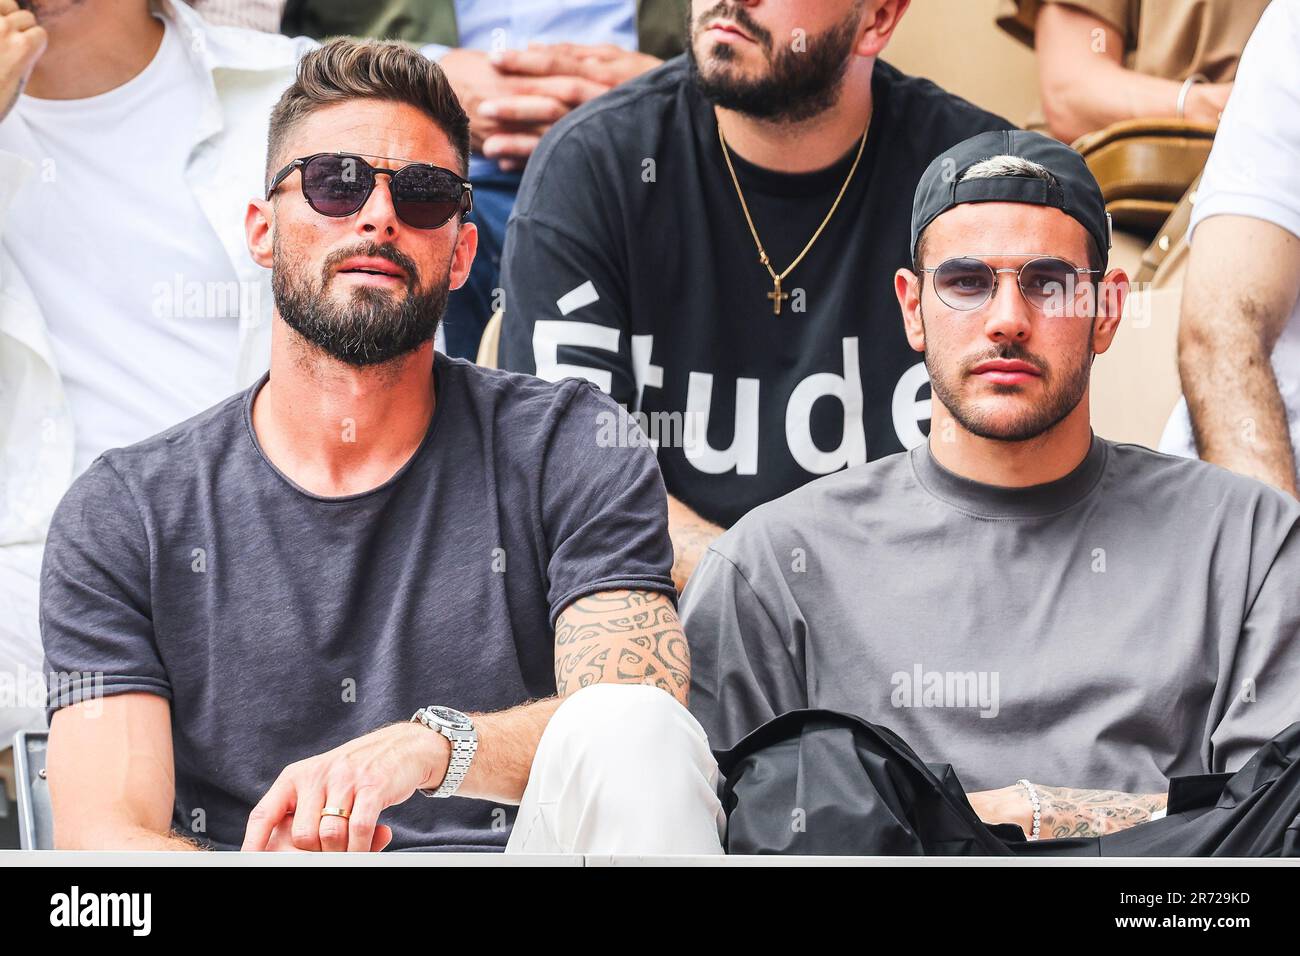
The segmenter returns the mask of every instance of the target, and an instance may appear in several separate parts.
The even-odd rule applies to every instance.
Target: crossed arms
[[[64,707],[52,719],[47,765],[54,816],[56,845],[60,848],[194,850],[201,845],[171,832],[175,785],[169,702],[153,694],[129,693]],[[685,636],[671,601],[662,593],[640,590],[610,590],[575,600],[557,617],[555,631],[556,697],[527,703],[493,714],[473,715],[480,742],[475,761],[456,794],[514,804],[522,797],[536,749],[550,717],[565,697],[594,682],[648,684],[662,688],[686,705],[691,668]],[[379,851],[392,839],[389,828],[377,822],[382,811],[411,797],[417,788],[437,789],[446,771],[450,744],[440,735],[394,714],[398,722],[286,767],[250,815],[243,849]],[[320,817],[320,809],[337,801],[352,808],[351,818]]]

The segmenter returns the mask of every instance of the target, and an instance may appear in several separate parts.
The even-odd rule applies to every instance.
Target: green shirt
[[[433,43],[456,47],[459,37],[453,0],[380,0],[360,4],[353,0],[287,0],[280,31],[288,35],[305,35],[320,39],[333,36],[354,36],[404,40],[418,44]],[[637,0],[638,50],[668,60],[684,51],[687,0]]]

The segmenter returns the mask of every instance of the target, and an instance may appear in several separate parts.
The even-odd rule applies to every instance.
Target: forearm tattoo
[[[674,557],[672,576],[679,588],[683,588],[701,559],[720,533],[719,529],[702,521],[697,523],[687,523],[674,528],[672,534]]]
[[[561,697],[594,683],[640,683],[663,688],[685,704],[690,680],[690,663],[686,638],[671,602],[662,593],[642,590],[619,590],[599,593],[582,598],[567,607],[557,618],[555,633],[555,669],[557,690]]]
[[[1109,790],[1048,787],[1036,786],[1042,805],[1041,829],[1043,838],[1092,837],[1116,832],[1150,820],[1152,814],[1166,806],[1167,796],[1163,794],[1134,794]]]

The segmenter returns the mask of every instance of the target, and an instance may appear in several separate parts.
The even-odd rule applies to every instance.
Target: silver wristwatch
[[[478,745],[477,734],[472,721],[466,714],[452,708],[441,706],[429,706],[417,710],[412,718],[412,722],[418,722],[446,737],[451,745],[450,759],[444,779],[436,790],[421,788],[419,792],[428,797],[449,797],[454,794],[468,772]]]

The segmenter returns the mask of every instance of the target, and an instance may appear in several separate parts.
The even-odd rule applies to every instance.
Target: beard
[[[933,396],[939,400],[963,429],[981,438],[1004,442],[1024,442],[1045,434],[1067,417],[1080,403],[1089,383],[1092,349],[1092,332],[1083,359],[1063,371],[1059,381],[1056,373],[1044,360],[1017,344],[1005,344],[992,351],[965,362],[955,374],[950,372],[954,364],[942,358],[934,358],[930,349],[925,352],[925,362],[930,379]],[[969,369],[992,359],[1025,361],[1040,370],[1046,393],[1044,399],[1007,421],[980,410],[975,403],[963,400],[959,385]],[[1013,385],[994,385],[995,394],[1014,395],[1020,387]]]
[[[716,105],[758,119],[782,122],[799,122],[821,114],[837,102],[848,65],[859,25],[861,7],[858,3],[845,19],[820,34],[806,37],[804,50],[798,51],[792,46],[775,47],[771,33],[753,20],[747,9],[728,0],[723,0],[696,19],[691,30],[688,49],[691,78],[703,95]],[[701,62],[695,46],[707,23],[716,17],[724,17],[733,21],[747,32],[762,49],[768,68],[765,75],[755,78],[736,77],[729,65],[736,59],[735,49],[725,44],[715,44]]]
[[[449,276],[428,290],[420,291],[417,266],[408,256],[391,246],[366,243],[330,254],[322,267],[318,284],[308,282],[308,267],[281,247],[277,236],[273,249],[272,289],[278,314],[301,338],[334,359],[358,368],[380,365],[409,354],[433,339],[449,295]],[[336,266],[352,256],[383,258],[404,270],[407,280],[406,292],[399,300],[388,288],[355,287],[346,305],[340,305],[326,292]]]

